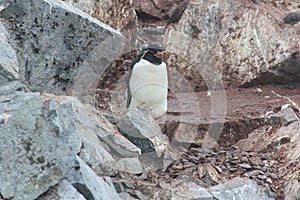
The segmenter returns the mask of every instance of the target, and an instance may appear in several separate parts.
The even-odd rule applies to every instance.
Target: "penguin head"
[[[145,47],[147,48],[143,48],[142,51],[140,55],[140,59],[144,59],[152,63],[152,64],[159,65],[163,62],[162,59],[165,50],[159,47]]]

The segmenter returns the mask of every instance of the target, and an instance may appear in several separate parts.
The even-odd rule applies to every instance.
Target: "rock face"
[[[297,2],[278,2],[260,1],[259,3],[251,1],[243,1],[237,2],[225,1],[221,2],[213,0],[205,2],[199,0],[187,1],[164,1],[155,0],[151,1],[125,1],[121,2],[109,1],[101,6],[95,1],[89,4],[104,10],[101,15],[95,16],[104,21],[109,21],[111,26],[116,28],[126,35],[128,48],[128,52],[134,48],[153,43],[162,44],[168,52],[166,58],[169,68],[179,71],[196,91],[210,89],[221,89],[224,82],[226,86],[250,86],[275,82],[282,84],[293,82],[299,82],[299,67],[298,34],[300,30],[298,24],[282,23],[288,19],[297,20],[298,11],[290,12],[297,9]],[[121,10],[126,10],[131,13],[125,13],[121,16],[116,13],[123,13]],[[79,6],[84,2],[80,1],[75,4]],[[179,83],[183,81],[181,76]],[[120,12],[116,12],[115,9],[120,10]],[[136,16],[137,20],[133,20]]]
[[[51,92],[57,94],[66,94],[75,84],[76,92],[81,94],[82,90],[89,88],[98,77],[96,73],[91,69],[96,69],[97,72],[109,65],[121,49],[122,37],[118,32],[105,25],[81,11],[59,1],[54,0],[40,1],[30,0],[32,1],[25,1],[11,2],[1,11],[0,16],[4,21],[10,21],[10,23],[3,23],[9,35],[10,43],[16,51],[20,70],[20,78],[32,91],[42,91]],[[83,64],[88,57],[89,60],[88,75],[91,75],[89,80],[83,83],[81,79],[76,76],[79,71],[82,76]],[[109,46],[105,51],[101,52],[96,48],[103,43],[107,42],[113,38],[114,43]],[[95,57],[88,56],[93,53],[98,55]]]
[[[64,117],[65,114],[69,112],[68,108],[63,108],[57,109],[58,102],[52,100],[42,101],[42,96],[38,93],[27,93],[23,91],[24,86],[19,82],[11,82],[0,88],[0,115],[2,120],[0,125],[1,151],[1,171],[0,178],[1,182],[0,193],[4,198],[23,199],[35,199],[45,192],[51,187],[59,184],[61,180],[65,179],[69,181],[77,191],[87,199],[102,199],[101,196],[114,199],[118,197],[113,188],[109,185],[101,178],[96,176],[96,174],[75,154],[79,153],[82,143],[80,136],[76,130],[75,119],[71,117]]]
[[[137,28],[137,18],[135,10],[133,7],[133,2],[130,0],[102,0],[101,2],[96,0],[79,0],[75,1],[69,0],[62,0],[98,19],[102,22],[110,26],[115,29],[120,31],[125,38],[125,45],[126,47],[125,52],[129,52],[137,48],[136,42],[137,38],[138,29]]]
[[[207,85],[211,85],[211,81],[224,80],[225,83],[232,84],[233,80],[239,85],[244,84],[249,82],[253,84],[276,82],[286,83],[290,81],[295,81],[299,80],[297,73],[299,66],[291,63],[297,63],[299,53],[297,47],[298,43],[298,39],[293,28],[278,23],[285,17],[274,5],[262,2],[256,5],[249,1],[240,1],[238,2],[226,1],[221,2],[212,0],[204,3],[201,1],[191,1],[179,22],[173,26],[169,26],[166,32],[164,41],[166,49],[179,55],[193,65],[201,74]]]
[[[266,192],[261,189],[255,182],[248,179],[234,178],[229,182],[225,184],[217,186],[210,188],[210,190],[214,198],[222,200],[238,199],[253,200],[251,199],[269,200],[273,199],[274,200],[274,198],[268,196]]]
[[[17,58],[16,53],[8,42],[8,37],[7,39],[8,34],[2,24],[0,24],[0,73],[0,85],[3,85],[9,81],[19,79],[19,70]]]

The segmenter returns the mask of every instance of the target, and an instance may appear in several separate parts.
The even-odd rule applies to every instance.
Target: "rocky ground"
[[[284,199],[284,176],[283,171],[298,170],[297,167],[291,165],[288,169],[283,169],[282,163],[286,161],[282,156],[281,148],[290,144],[290,138],[282,138],[279,144],[275,142],[270,145],[261,141],[252,141],[251,137],[249,142],[261,142],[262,148],[256,148],[255,145],[245,148],[244,143],[239,141],[247,140],[253,131],[262,139],[265,134],[272,135],[282,124],[273,124],[268,117],[273,113],[279,112],[283,107],[288,105],[299,118],[300,86],[296,83],[285,85],[258,85],[254,87],[246,88],[227,88],[225,91],[227,104],[224,128],[217,143],[207,148],[202,148],[203,141],[197,141],[191,144],[185,152],[165,170],[152,171],[146,174],[137,175],[121,174],[113,179],[117,182],[134,182],[131,189],[140,191],[148,198],[153,198],[153,188],[160,188],[162,183],[169,183],[179,179],[180,180],[193,181],[206,188],[212,186],[223,183],[230,180],[235,177],[247,177],[255,181],[266,189],[271,193],[275,194],[276,199]],[[168,113],[158,122],[161,124],[168,124],[164,127],[167,135],[174,134],[174,125],[178,127],[177,122],[186,121],[181,108],[182,104],[194,104],[195,100],[199,106],[199,112],[209,114],[209,106],[211,97],[207,96],[207,91],[196,92],[196,99],[192,98],[190,93],[186,93],[174,94],[170,92],[169,96]],[[109,109],[112,102],[110,100],[112,91],[105,91],[106,96],[103,95],[104,91],[99,89],[97,96],[105,99],[99,99],[97,104],[99,109]],[[98,88],[104,87],[113,90],[116,81],[103,76]],[[130,64],[129,64],[107,74],[114,74],[115,79],[124,75]],[[207,121],[200,121],[198,128],[198,132],[207,131]],[[179,104],[178,100],[174,96],[184,100]],[[200,116],[196,113],[189,113],[195,117]],[[189,135],[184,132],[180,132],[184,137]]]

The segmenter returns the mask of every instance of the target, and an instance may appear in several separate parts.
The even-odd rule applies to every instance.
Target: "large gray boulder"
[[[91,168],[89,168],[81,158],[77,156],[65,156],[63,160],[62,166],[65,178],[76,188],[78,192],[82,194],[87,200],[91,199],[100,200],[113,199],[120,200],[119,196],[116,191],[110,178],[108,177],[99,177],[95,174]]]
[[[81,138],[85,132],[78,128],[77,123],[85,123],[84,120],[89,120],[88,115],[83,118],[79,118],[73,110],[72,105],[81,105],[79,101],[72,97],[67,97],[25,92],[25,87],[18,81],[12,81],[1,87],[0,88],[0,177],[0,193],[3,198],[24,199],[35,199],[44,193],[51,187],[60,184],[63,179],[68,180],[79,193],[87,199],[119,199],[111,183],[110,179],[105,179],[98,177],[86,163],[81,158],[76,155],[80,153],[82,146],[85,142],[86,138]],[[114,161],[108,152],[100,148],[98,154],[103,156],[97,159],[102,161],[102,171],[108,173],[103,166],[109,163],[111,169]],[[96,136],[95,145],[99,140]],[[90,152],[93,157],[97,156]],[[95,132],[91,132],[88,134],[95,134]]]
[[[3,85],[9,81],[19,79],[19,71],[17,58],[16,53],[13,49],[11,45],[9,43],[7,38],[8,34],[4,26],[0,23],[0,85]]]
[[[88,105],[83,105],[77,101],[77,103],[69,103],[73,106],[77,121],[76,126],[79,133],[82,139],[83,143],[82,149],[80,151],[80,157],[91,166],[96,173],[100,175],[112,175],[116,174],[119,170],[123,171],[123,167],[116,163],[121,159],[126,158],[134,158],[140,156],[140,149],[134,145],[130,142],[117,131],[105,118],[92,107]]]
[[[33,91],[44,91],[59,94],[65,94],[74,88],[73,95],[78,95],[87,94],[90,89],[101,73],[111,63],[121,50],[123,38],[120,33],[83,12],[63,2],[54,0],[22,0],[6,2],[0,12],[0,16],[3,20],[3,24],[9,34],[9,42],[16,51],[20,70],[20,79]]]
[[[168,140],[166,136],[162,134],[161,130],[159,126],[153,118],[148,110],[144,108],[135,108],[129,111],[119,120],[118,127],[121,133],[128,139],[141,149],[142,153],[146,153],[155,151],[159,156],[165,151],[168,145]]]
[[[51,199],[68,200],[72,199],[77,200],[85,200],[84,196],[81,194],[74,188],[70,182],[66,180],[62,180],[59,184],[47,191],[47,193],[40,196],[37,200],[46,200]]]
[[[63,176],[62,172],[59,168],[58,159],[63,156],[62,153],[68,151],[59,145],[61,138],[56,136],[47,125],[47,121],[43,118],[42,101],[39,93],[24,93],[17,88],[11,88],[16,90],[6,94],[0,93],[0,113],[2,120],[0,132],[0,152],[1,164],[0,193],[4,198],[25,199],[34,199],[44,192],[50,187],[58,183]],[[0,92],[7,89],[0,88]]]
[[[212,200],[214,199],[212,195],[204,188],[191,181],[190,182],[176,179],[170,183],[160,183],[161,188],[171,195],[170,199],[183,200]]]
[[[212,195],[214,198],[212,199],[225,200],[232,200],[236,199],[251,200],[255,199],[264,200],[274,200],[275,198],[270,196],[263,188],[259,186],[256,182],[246,178],[241,178],[237,177],[223,184],[217,185],[208,189],[208,190]]]

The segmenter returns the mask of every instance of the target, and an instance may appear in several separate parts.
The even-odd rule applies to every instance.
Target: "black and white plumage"
[[[167,108],[168,79],[166,63],[162,59],[163,52],[164,50],[160,48],[144,48],[141,53],[133,62],[131,67],[131,71],[127,85],[127,103],[126,107],[130,109],[137,107],[142,105],[149,109],[151,113],[154,118],[158,118],[162,116],[166,112]]]

